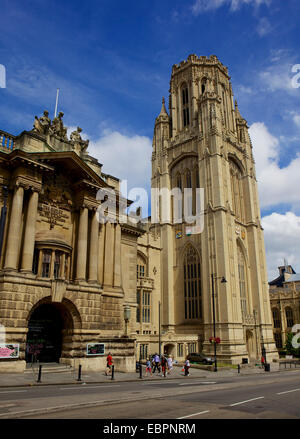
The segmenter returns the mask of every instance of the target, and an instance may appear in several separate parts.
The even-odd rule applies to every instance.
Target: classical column
[[[98,240],[98,281],[102,286],[103,282],[104,264],[104,258],[105,230],[105,226],[106,225],[102,224],[100,226],[100,230]]]
[[[115,251],[114,272],[114,286],[116,287],[120,287],[121,285],[121,228],[120,224],[116,224],[115,227]]]
[[[113,284],[114,261],[114,225],[109,222],[108,221],[105,225],[106,230],[105,237],[105,245],[104,268],[104,285],[107,286],[112,286]]]
[[[16,186],[13,198],[10,218],[8,235],[6,255],[5,264],[5,269],[12,269],[16,270],[18,265],[19,249],[20,245],[21,233],[22,215],[24,192],[24,188],[21,186]]]
[[[82,207],[80,211],[79,225],[78,232],[77,258],[77,262],[76,277],[77,280],[86,280],[86,273],[87,251],[88,225],[88,207]]]
[[[89,265],[89,282],[97,282],[97,278],[98,258],[98,242],[99,228],[99,224],[97,219],[97,215],[96,211],[93,211],[92,214],[91,225],[90,238],[90,242]]]
[[[27,213],[25,233],[24,239],[22,260],[21,269],[23,271],[27,271],[31,272],[32,270],[33,258],[35,242],[35,237],[36,223],[38,204],[38,191],[33,191],[29,197]]]

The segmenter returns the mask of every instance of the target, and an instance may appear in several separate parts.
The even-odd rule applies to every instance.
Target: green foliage
[[[287,355],[292,355],[296,357],[300,357],[300,348],[294,348],[292,344],[292,340],[295,335],[296,334],[291,333],[287,333],[287,336],[285,345],[284,349],[285,349]]]

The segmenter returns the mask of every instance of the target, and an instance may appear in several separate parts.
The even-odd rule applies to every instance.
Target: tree
[[[294,334],[290,332],[291,333],[287,333],[286,341],[285,346],[286,353],[289,355],[294,355],[292,356],[300,357],[300,347],[298,348],[294,348],[292,344],[293,337],[296,335]]]

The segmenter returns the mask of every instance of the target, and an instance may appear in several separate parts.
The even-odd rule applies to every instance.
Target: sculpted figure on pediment
[[[64,114],[63,112],[59,112],[58,116],[55,117],[50,128],[50,133],[59,139],[64,141],[68,141],[67,134],[67,127],[64,126],[62,118],[63,118]]]
[[[36,115],[35,118],[32,132],[37,132],[41,134],[46,134],[50,131],[49,130],[51,123],[51,119],[47,116],[49,116],[49,112],[46,110],[45,110],[42,117],[38,118]]]
[[[82,132],[82,129],[79,127],[77,127],[77,130],[73,131],[70,136],[70,142],[72,143],[74,151],[77,152],[85,152],[88,147],[89,141],[90,140],[83,140],[80,133]]]

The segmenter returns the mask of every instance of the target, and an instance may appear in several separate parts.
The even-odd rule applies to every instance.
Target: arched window
[[[288,328],[292,328],[294,325],[293,312],[291,308],[289,307],[288,306],[285,310],[287,325]]]
[[[239,281],[240,297],[241,305],[241,309],[243,314],[248,314],[248,302],[247,295],[248,297],[247,289],[246,268],[245,260],[243,252],[240,246],[238,244],[237,248],[238,252],[238,265]]]
[[[242,221],[244,220],[244,202],[243,189],[242,176],[242,172],[240,168],[234,161],[230,160],[230,173],[231,181],[232,203],[232,208],[236,216],[236,218]]]
[[[273,320],[273,327],[276,328],[281,328],[280,312],[279,311],[277,308],[273,308],[272,310]]]
[[[186,187],[188,188],[192,188],[192,181],[191,172],[188,170],[186,173]]]
[[[187,84],[183,84],[181,91],[182,108],[183,126],[183,127],[188,126],[190,122],[189,107],[189,94]]]
[[[189,246],[185,254],[184,261],[184,311],[185,319],[189,320],[194,319],[202,319],[201,287],[201,273],[200,260],[197,252],[193,246]]]
[[[142,278],[146,276],[147,276],[146,267],[147,266],[146,261],[144,257],[138,253],[137,258],[137,278]]]

